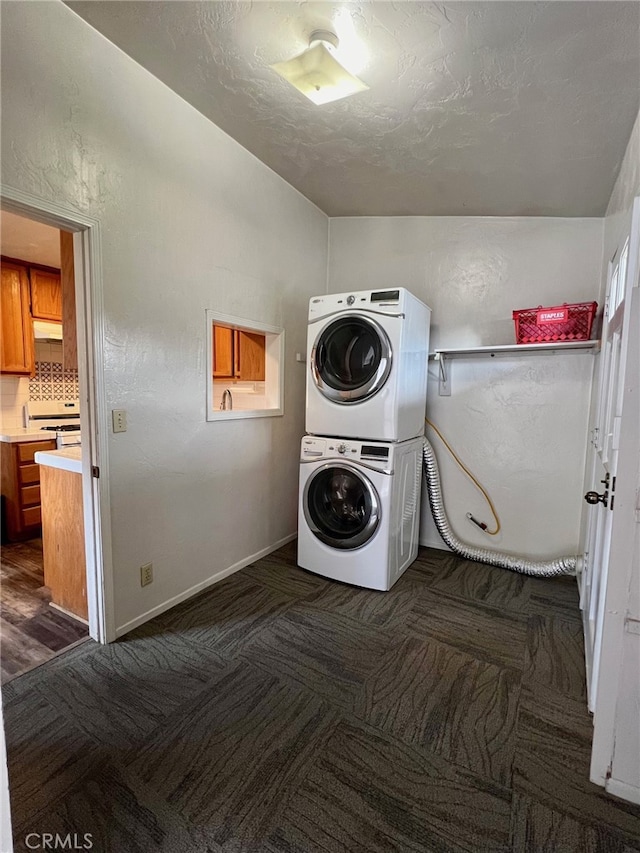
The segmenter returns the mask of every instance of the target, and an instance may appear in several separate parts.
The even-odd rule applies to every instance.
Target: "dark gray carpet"
[[[524,851],[558,853],[625,853],[640,850],[640,809],[609,796],[588,781],[592,724],[587,714],[581,627],[574,579],[538,580],[463,561],[443,552],[426,549],[390,593],[361,591],[297,570],[293,543],[107,647],[89,642],[8,683],[4,692],[16,850],[23,850],[27,832],[92,833],[93,851],[119,853],[216,851],[268,853],[478,851]]]

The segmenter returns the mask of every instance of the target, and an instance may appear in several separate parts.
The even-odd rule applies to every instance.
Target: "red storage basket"
[[[577,341],[590,339],[592,324],[597,308],[597,302],[585,302],[549,307],[540,306],[536,308],[513,310],[513,317],[515,324],[516,344],[538,343],[560,341]]]

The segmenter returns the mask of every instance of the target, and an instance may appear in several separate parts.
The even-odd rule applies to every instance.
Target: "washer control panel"
[[[302,459],[320,458],[326,455],[326,450],[327,440],[310,437],[305,437],[302,442],[302,451],[301,453]]]
[[[371,443],[355,440],[336,438],[322,438],[311,436],[305,436],[302,441],[301,454],[302,460],[314,460],[342,458],[346,460],[367,462],[376,464],[376,467],[386,468],[391,461],[392,447],[385,443]]]
[[[340,440],[333,440],[328,443],[328,449],[331,454],[335,453],[344,456],[358,455],[360,447],[359,443],[350,443]]]

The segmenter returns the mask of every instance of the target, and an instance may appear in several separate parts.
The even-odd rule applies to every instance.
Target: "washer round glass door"
[[[309,528],[320,541],[332,547],[345,550],[358,548],[365,544],[374,535],[380,520],[380,501],[375,488],[368,478],[351,466],[326,464],[316,471],[306,483],[303,498],[304,513]]]
[[[356,314],[351,314],[339,318],[328,324],[318,337],[311,354],[311,370],[316,384],[321,393],[329,399],[339,403],[357,403],[373,396],[382,388],[389,375],[392,362],[392,350],[390,341],[384,329],[375,321]]]

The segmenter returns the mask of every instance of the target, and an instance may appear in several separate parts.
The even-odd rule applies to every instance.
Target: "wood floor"
[[[293,543],[104,648],[90,641],[9,683],[3,691],[16,850],[25,850],[26,832],[92,833],[93,851],[191,853],[425,853],[429,852],[626,853],[640,850],[640,808],[614,798],[588,781],[592,725],[587,712],[581,628],[575,579],[539,580],[464,561],[443,552],[423,549],[416,563],[387,594],[358,590],[298,570]]]
[[[60,651],[88,635],[86,626],[49,606],[50,596],[49,590],[43,585],[43,569],[42,542],[39,538],[22,542],[3,545],[0,558],[0,676],[3,684],[20,674],[50,659]]]

